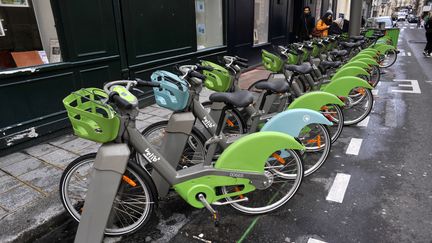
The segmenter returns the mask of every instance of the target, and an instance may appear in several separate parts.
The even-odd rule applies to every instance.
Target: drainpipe
[[[360,33],[361,23],[362,3],[364,1],[360,0],[351,0],[350,18],[349,31],[349,36],[358,36]]]

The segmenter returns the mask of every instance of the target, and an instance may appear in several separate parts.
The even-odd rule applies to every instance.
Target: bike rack
[[[75,238],[75,243],[89,243],[102,242],[105,230],[116,194],[123,175],[125,171],[130,155],[130,150],[126,144],[104,144],[99,148],[94,165],[94,169],[89,186],[86,197],[81,218]]]

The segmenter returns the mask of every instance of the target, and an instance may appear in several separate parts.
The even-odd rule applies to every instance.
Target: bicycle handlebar
[[[117,92],[111,92],[109,96],[109,101],[114,102],[115,105],[121,109],[123,109],[128,110],[133,108],[133,105],[127,101],[122,98],[121,97]]]

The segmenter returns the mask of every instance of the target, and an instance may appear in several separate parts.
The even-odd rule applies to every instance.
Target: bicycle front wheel
[[[150,177],[144,170],[134,163],[129,163],[124,174],[117,193],[105,232],[106,235],[114,236],[118,236],[134,232],[147,223],[153,213],[154,207],[154,201],[156,193]],[[78,223],[80,220],[89,184],[90,184],[96,154],[93,153],[79,157],[70,164],[63,173],[60,182],[60,194],[62,203],[66,210]]]

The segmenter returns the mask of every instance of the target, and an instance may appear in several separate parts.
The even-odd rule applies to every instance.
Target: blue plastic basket
[[[177,111],[184,110],[188,104],[189,98],[189,91],[187,82],[176,75],[172,73],[165,71],[155,71],[151,76],[151,80],[160,84],[160,87],[156,88],[153,88],[156,102],[160,106],[169,109],[173,111]]]

